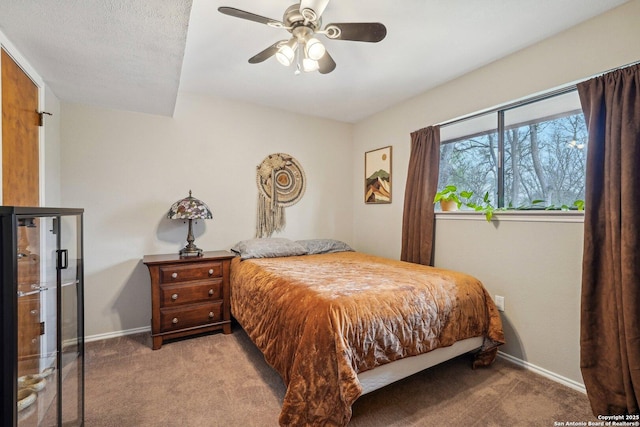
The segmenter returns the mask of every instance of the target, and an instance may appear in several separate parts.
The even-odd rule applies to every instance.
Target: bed
[[[312,425],[346,425],[351,417],[351,405],[361,395],[444,360],[474,350],[474,366],[485,366],[491,363],[504,339],[500,317],[488,293],[477,279],[462,273],[383,258],[354,251],[342,242],[323,240],[293,242],[286,239],[259,239],[240,243],[232,249],[240,255],[231,261],[231,313],[263,354],[267,362],[281,375],[287,388],[279,421],[281,425],[293,426]],[[276,250],[282,244],[303,249]],[[319,242],[330,243],[318,249],[314,244]],[[261,247],[252,251],[254,243]]]

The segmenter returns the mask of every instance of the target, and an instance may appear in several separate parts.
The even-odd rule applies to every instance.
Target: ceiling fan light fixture
[[[319,68],[319,62],[310,58],[304,58],[303,61],[303,70],[306,72],[310,72],[317,71]]]
[[[281,46],[275,54],[276,58],[282,65],[286,66],[290,66],[294,62],[296,49],[297,49],[297,41],[294,37],[286,43]]]
[[[326,49],[322,43],[318,39],[314,38],[311,38],[306,41],[305,46],[305,53],[307,57],[313,60],[317,61],[325,55]]]

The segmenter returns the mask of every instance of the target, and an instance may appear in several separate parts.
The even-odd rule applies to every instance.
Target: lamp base
[[[189,248],[188,246],[179,251],[179,255],[182,257],[196,257],[203,256],[203,250],[198,248],[194,246],[195,247]]]
[[[179,253],[181,257],[197,257],[203,255],[203,250],[198,248],[194,243],[194,238],[192,228],[192,219],[189,219],[188,233],[187,238],[187,244]]]

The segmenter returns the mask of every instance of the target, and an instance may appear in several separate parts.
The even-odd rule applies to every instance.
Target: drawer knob
[[[30,314],[35,316],[36,315],[38,314],[38,310],[34,309],[30,311]]]
[[[214,318],[214,312],[209,312],[209,318],[212,319]]]
[[[175,293],[171,295],[171,299],[175,301],[176,299],[177,301],[178,296],[178,295],[179,294]]]
[[[208,292],[209,296],[215,295],[214,294],[214,290],[212,289],[211,288]]]
[[[213,275],[214,271],[213,269],[209,269],[208,273],[209,275]]]
[[[173,318],[172,321],[173,324],[177,324],[178,322],[178,318]]]
[[[174,274],[173,272],[171,276],[174,280],[175,279],[179,276],[178,275],[175,271]]]

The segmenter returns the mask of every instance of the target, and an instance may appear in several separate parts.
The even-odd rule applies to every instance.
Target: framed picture
[[[366,152],[365,155],[365,203],[370,204],[382,204],[391,203],[392,195],[391,182],[392,184],[392,147],[389,146]]]

